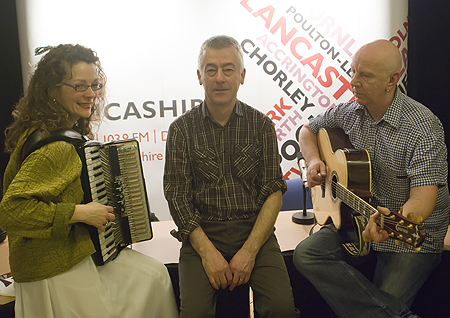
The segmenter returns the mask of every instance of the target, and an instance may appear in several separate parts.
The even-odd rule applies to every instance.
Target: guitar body
[[[347,136],[339,129],[321,129],[317,134],[319,148],[321,159],[327,167],[328,173],[326,180],[322,186],[316,186],[311,189],[312,201],[316,219],[319,224],[323,225],[327,223],[330,219],[338,230],[344,225],[350,221],[351,209],[337,197],[332,184],[332,180],[338,182],[346,188],[363,198],[369,199],[371,195],[371,166],[369,156],[366,150],[357,150],[353,148],[349,141]]]
[[[371,244],[363,242],[361,234],[369,220],[365,217],[357,214],[337,196],[334,184],[338,183],[364,199],[369,200],[371,196],[371,168],[370,159],[367,151],[354,149],[346,135],[339,129],[321,129],[317,134],[319,148],[321,159],[327,167],[327,177],[322,185],[311,188],[312,201],[316,219],[321,226],[332,222],[337,230],[338,235],[344,248],[353,256],[360,256],[368,254]]]

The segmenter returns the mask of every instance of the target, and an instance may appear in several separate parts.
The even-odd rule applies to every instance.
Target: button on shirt
[[[279,190],[286,191],[286,185],[281,172],[276,134],[272,121],[264,114],[242,102],[237,101],[235,109],[228,123],[223,127],[210,118],[205,102],[194,107],[178,118],[170,125],[167,138],[164,180],[164,191],[170,211],[179,231],[171,233],[181,241],[186,240],[189,234],[200,225],[201,219],[217,221],[247,219],[258,214],[267,197]]]
[[[420,252],[437,253],[442,251],[444,238],[448,228],[448,218],[450,206],[447,179],[448,168],[446,146],[444,140],[444,132],[441,122],[428,108],[405,95],[397,89],[395,98],[381,120],[375,122],[364,106],[360,105],[354,101],[337,105],[324,113],[310,120],[310,128],[313,133],[317,133],[320,128],[341,128],[348,136],[354,148],[359,149],[366,149],[369,153],[372,166],[372,197],[371,204],[375,207],[380,205],[396,212],[409,198],[410,188],[433,185],[438,185],[438,196],[435,209],[431,215],[424,221],[423,225],[427,236]],[[412,249],[396,245],[394,240],[390,240],[380,243],[374,243],[373,248],[379,251],[412,252]]]

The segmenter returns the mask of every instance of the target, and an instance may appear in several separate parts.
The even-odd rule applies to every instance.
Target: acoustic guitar
[[[342,246],[353,256],[359,256],[366,255],[370,249],[370,244],[363,241],[362,232],[365,228],[371,215],[378,210],[369,204],[371,196],[371,164],[369,154],[365,149],[360,150],[354,149],[345,133],[340,129],[321,129],[317,136],[320,157],[327,167],[327,177],[321,185],[311,188],[313,208],[317,222],[321,225],[326,225],[332,222],[341,240]],[[387,215],[381,215],[377,223],[382,229],[386,230],[391,238],[395,239],[397,244],[404,244],[413,248],[418,251],[426,236],[421,218],[413,222],[412,215],[405,217],[399,212],[392,211]]]

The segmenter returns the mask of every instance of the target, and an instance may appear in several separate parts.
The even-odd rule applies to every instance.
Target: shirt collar
[[[394,98],[391,104],[388,108],[383,116],[378,122],[382,122],[383,121],[389,124],[394,127],[398,128],[399,127],[401,112],[402,114],[402,104],[404,97],[399,88],[397,86]],[[365,106],[361,105],[357,103],[356,110],[360,115],[365,114],[368,116],[370,116]]]
[[[234,114],[240,117],[242,117],[244,116],[244,112],[242,102],[238,100],[237,99],[236,104],[234,110]],[[201,112],[203,120],[207,119],[205,118],[210,118],[212,121],[212,119],[206,105],[206,101],[203,101],[200,107],[201,107]]]
[[[383,117],[385,121],[394,127],[398,128],[400,124],[400,120],[402,113],[404,99],[404,95],[397,86],[395,96],[393,101],[387,110]]]

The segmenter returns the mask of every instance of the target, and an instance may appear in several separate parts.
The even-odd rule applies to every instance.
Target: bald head
[[[361,47],[352,59],[352,77],[350,83],[357,103],[366,107],[374,120],[380,120],[395,97],[397,84],[400,79],[400,71],[402,67],[402,59],[398,48],[393,44],[386,40],[378,40]]]
[[[367,44],[360,48],[356,54],[354,58],[364,59],[370,61],[378,67],[381,72],[386,73],[387,76],[389,76],[393,73],[401,70],[402,66],[402,59],[399,51],[397,47],[391,42],[387,40],[377,40]]]

